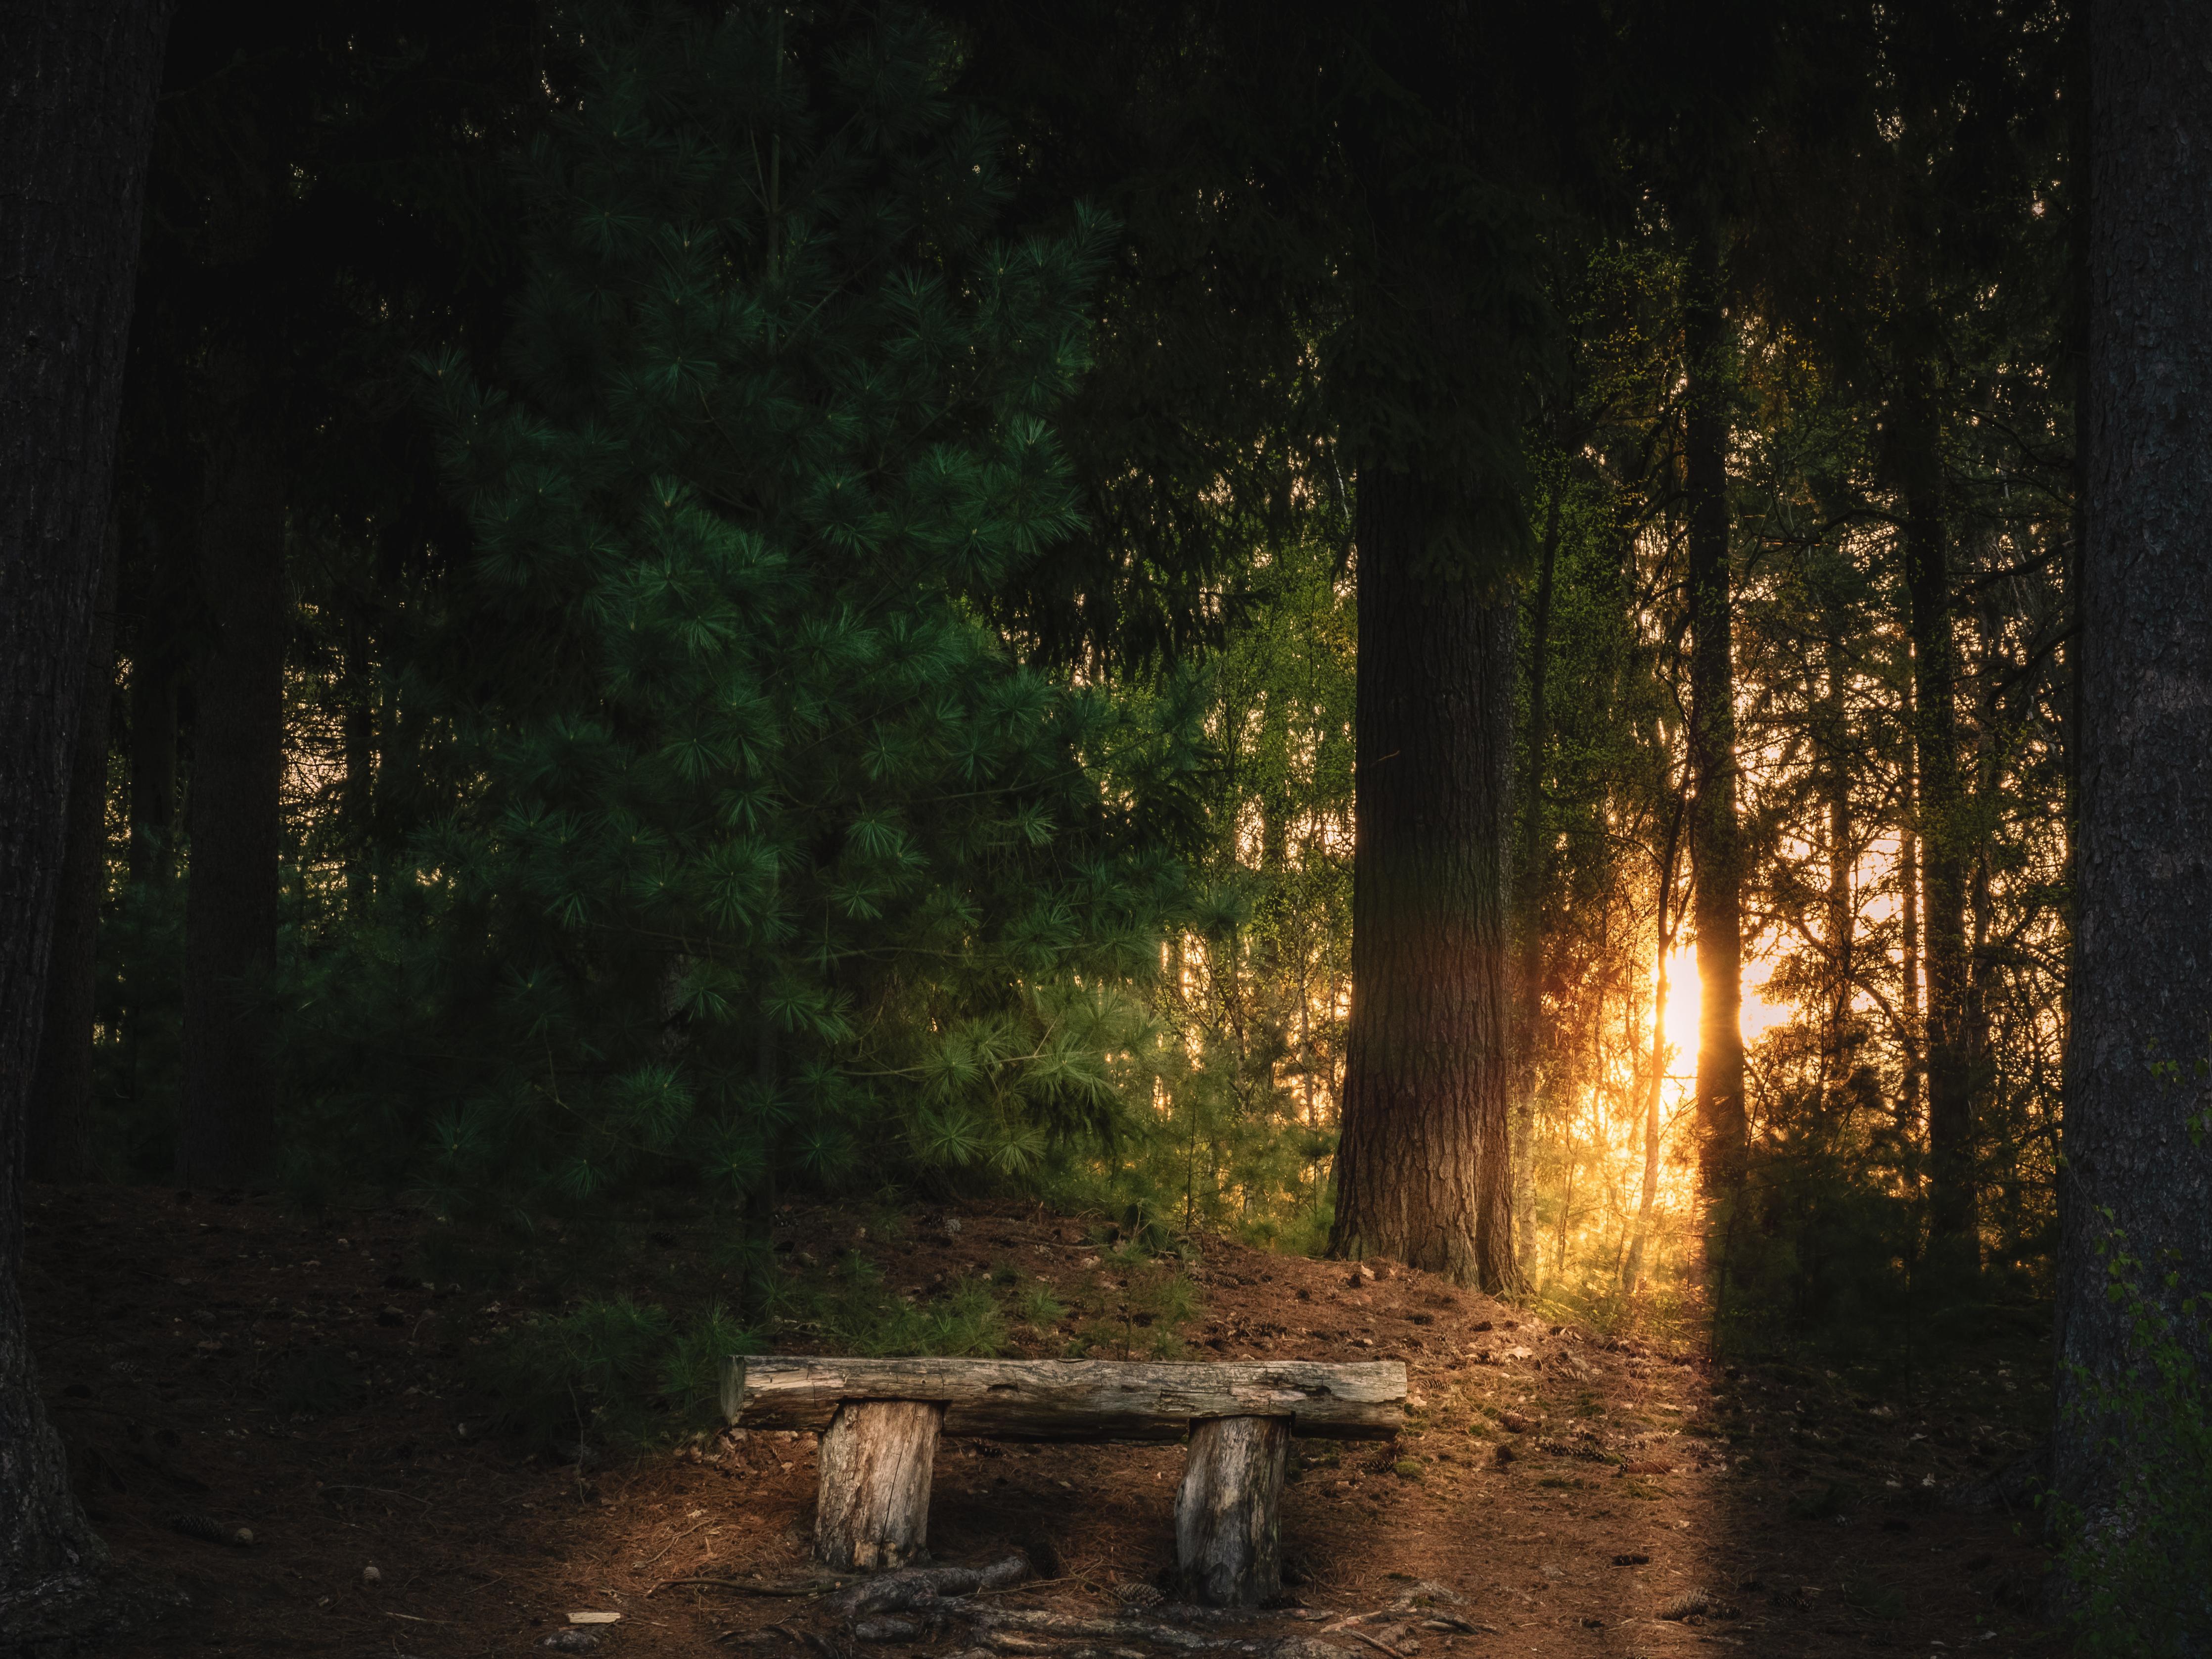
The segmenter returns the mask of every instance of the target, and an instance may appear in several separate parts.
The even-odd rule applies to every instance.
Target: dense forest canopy
[[[1,644],[75,713],[0,788],[22,791],[0,897],[19,1179],[265,1189],[311,1209],[372,1190],[415,1206],[459,1249],[560,1241],[586,1282],[653,1217],[715,1217],[739,1276],[698,1339],[751,1340],[773,1312],[768,1217],[793,1197],[997,1195],[1097,1213],[1162,1252],[1226,1234],[1285,1251],[1386,1258],[1607,1328],[1668,1329],[1733,1356],[1930,1344],[2059,1313],[2061,1420],[2051,1514],[2110,1588],[2203,1542],[2164,1446],[2201,1402],[2209,15],[2181,2],[1415,6],[635,3],[102,8],[106,76],[67,68],[66,7],[27,6],[45,104],[11,87],[0,156],[40,167],[71,107],[112,223],[69,241],[82,327],[76,401],[0,407],[98,499],[9,509]],[[0,1576],[50,1564],[82,1522],[0,1526]]]

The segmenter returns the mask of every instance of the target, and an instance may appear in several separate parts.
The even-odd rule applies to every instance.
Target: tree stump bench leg
[[[1188,1590],[1203,1602],[1217,1606],[1259,1606],[1280,1595],[1280,1497],[1292,1428],[1288,1417],[1223,1417],[1192,1424],[1185,1476],[1178,1491],[1176,1516],[1179,1566]]]
[[[941,1402],[870,1400],[842,1403],[820,1442],[814,1551],[821,1564],[838,1571],[889,1569],[908,1565],[925,1554],[933,1459],[945,1409]]]

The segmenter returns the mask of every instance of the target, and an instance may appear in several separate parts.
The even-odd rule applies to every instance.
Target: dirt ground
[[[811,1437],[744,1432],[580,1467],[536,1459],[484,1426],[494,1407],[465,1384],[465,1357],[529,1301],[421,1283],[417,1222],[404,1211],[349,1211],[309,1221],[273,1202],[99,1187],[33,1190],[27,1280],[44,1385],[91,1512],[125,1571],[181,1588],[189,1605],[131,1651],[515,1656],[593,1637],[602,1656],[844,1650],[805,1625],[811,1604],[736,1593],[709,1580],[801,1571],[816,1479]],[[1200,1308],[1184,1328],[1188,1357],[1404,1358],[1411,1374],[1409,1428],[1395,1445],[1299,1442],[1283,1534],[1304,1610],[1385,1613],[1414,1595],[1474,1629],[1438,1631],[1412,1613],[1325,1638],[1355,1656],[1662,1656],[1716,1644],[1763,1655],[1828,1655],[1875,1649],[2056,1653],[2060,1643],[2025,1613],[2045,1566],[2029,1514],[1952,1512],[1942,1490],[1995,1471],[2030,1441],[2048,1351],[2029,1339],[1878,1392],[1870,1373],[1780,1367],[1735,1374],[1689,1355],[1530,1322],[1506,1306],[1382,1263],[1376,1273],[1219,1242],[1189,1268]],[[1115,1612],[1117,1587],[1152,1580],[1171,1564],[1178,1446],[1040,1447],[946,1441],[937,1465],[930,1541],[939,1561],[976,1564],[1018,1545],[1051,1583],[1008,1595],[1006,1604]],[[802,1207],[778,1217],[792,1271],[857,1247],[917,1297],[959,1276],[1013,1270],[1095,1306],[1118,1270],[1085,1219],[979,1209],[919,1214],[898,1242],[870,1241],[854,1214]],[[348,1384],[332,1409],[298,1411],[300,1384],[335,1370]],[[1012,1351],[1055,1352],[1064,1333],[1028,1332]],[[616,1623],[571,1625],[574,1613],[619,1613]],[[1695,1590],[1708,1610],[1670,1619]]]

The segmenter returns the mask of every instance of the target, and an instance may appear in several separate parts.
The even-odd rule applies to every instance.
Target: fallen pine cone
[[[1678,1595],[1660,1611],[1658,1616],[1662,1620],[1678,1621],[1706,1613],[1712,1606],[1711,1597],[1703,1588],[1695,1588]]]
[[[210,1542],[241,1547],[252,1546],[254,1537],[250,1528],[228,1527],[204,1515],[194,1513],[179,1513],[168,1517],[167,1524],[175,1532]]]
[[[1164,1593],[1155,1585],[1144,1580],[1132,1580],[1117,1584],[1113,1591],[1116,1597],[1125,1606],[1139,1608],[1157,1606],[1165,1599]]]
[[[1510,1431],[1516,1433],[1523,1433],[1535,1426],[1535,1420],[1516,1411],[1509,1410],[1503,1412],[1498,1419],[1501,1424]]]

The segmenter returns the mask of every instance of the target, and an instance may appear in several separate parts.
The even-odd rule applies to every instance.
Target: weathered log
[[[820,1442],[815,1557],[832,1570],[902,1567],[925,1553],[933,1458],[944,1409],[939,1404],[907,1399],[849,1401],[840,1407]]]
[[[931,1400],[944,1406],[943,1434],[1017,1440],[1173,1440],[1195,1420],[1249,1417],[1285,1417],[1298,1436],[1388,1439],[1402,1428],[1407,1368],[1399,1361],[1333,1363],[1302,1361],[1203,1363],[962,1359],[759,1357],[732,1360],[725,1376],[725,1416],[751,1429],[825,1430],[842,1403],[859,1400]]]
[[[1256,1607],[1281,1595],[1279,1502],[1291,1434],[1287,1419],[1278,1417],[1235,1417],[1208,1420],[1193,1425],[1184,1477],[1178,1491],[1176,1515],[1178,1563],[1187,1590],[1203,1602],[1215,1606]]]

